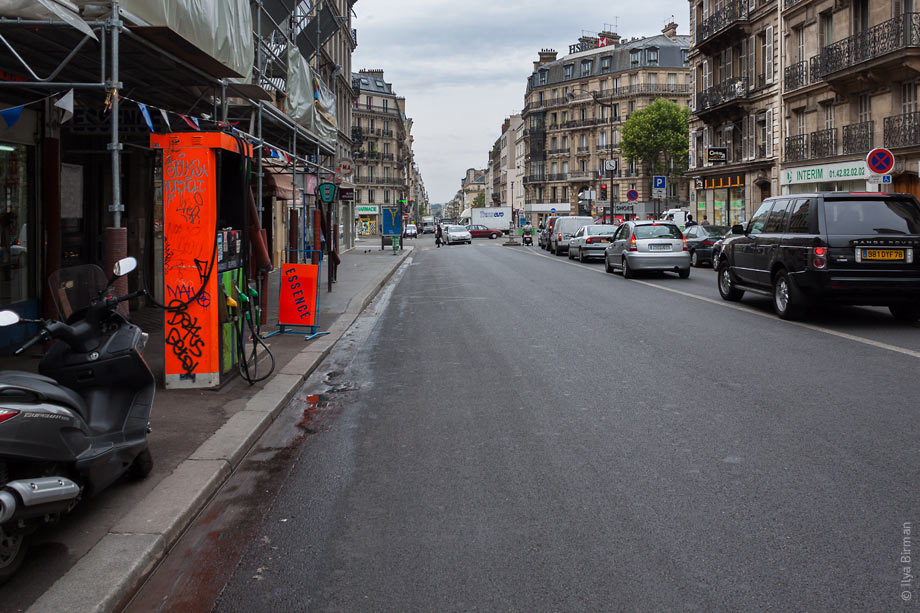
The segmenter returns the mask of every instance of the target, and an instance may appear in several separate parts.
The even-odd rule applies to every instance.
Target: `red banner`
[[[302,264],[282,264],[278,318],[279,324],[288,325],[315,326],[315,316],[319,269],[318,265]]]

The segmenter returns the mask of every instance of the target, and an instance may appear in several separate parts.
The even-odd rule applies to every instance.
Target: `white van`
[[[685,209],[675,208],[664,211],[661,216],[660,220],[667,220],[671,221],[679,227],[682,231],[685,229],[687,221],[687,216],[691,213]]]

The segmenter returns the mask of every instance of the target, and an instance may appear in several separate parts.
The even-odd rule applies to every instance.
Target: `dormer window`
[[[547,81],[547,71],[542,69],[539,73],[539,84],[542,85],[546,85]]]
[[[647,60],[649,65],[658,65],[659,57],[659,52],[658,48],[652,47],[647,49]]]
[[[640,55],[641,51],[638,49],[634,49],[630,51],[630,62],[631,66],[638,66],[640,63]]]
[[[601,67],[602,71],[606,72],[610,70],[612,62],[611,56],[606,56],[601,58]]]
[[[581,76],[590,76],[592,70],[593,64],[593,60],[583,60],[581,64]]]
[[[570,64],[571,65],[568,65],[564,66],[564,78],[567,79],[571,79],[573,76],[573,70],[574,66]]]

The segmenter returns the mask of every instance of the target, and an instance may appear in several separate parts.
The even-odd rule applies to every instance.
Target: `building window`
[[[868,122],[871,118],[871,96],[867,94],[860,94],[858,98],[858,122],[863,123]]]
[[[917,84],[914,82],[904,82],[901,87],[901,110],[902,114],[911,113],[915,113],[917,110]]]
[[[831,104],[826,104],[824,107],[824,130],[832,129],[835,127],[834,106]]]
[[[682,49],[681,52],[682,62],[684,66],[688,66],[689,64],[688,51],[687,49]]]
[[[558,101],[558,89],[553,89],[552,92],[552,102],[555,103]]]
[[[371,131],[375,130],[375,121],[374,119],[370,119],[369,122],[369,128]]]
[[[635,110],[635,101],[631,100],[628,104],[628,113],[627,117],[632,114]]]
[[[614,83],[613,87],[614,93],[618,93],[621,88],[621,78],[619,77],[615,77],[614,79]]]
[[[797,62],[801,62],[806,60],[805,53],[805,29],[803,25],[794,29],[795,48],[796,52],[795,61]]]
[[[605,131],[600,131],[598,137],[599,141],[598,139],[599,146],[603,147],[606,146],[607,142],[607,132]]]
[[[568,138],[567,134],[562,137],[562,149],[566,151],[569,147]]]
[[[562,190],[562,199],[563,203],[568,201],[568,187],[563,185]]]
[[[583,159],[582,161],[581,159],[581,171],[583,172],[587,172],[587,161]]]
[[[384,121],[384,127],[383,129],[388,132],[390,131],[390,124],[389,120],[385,120],[387,121]]]
[[[638,66],[640,62],[640,55],[641,51],[639,49],[635,49],[630,52],[630,66]]]
[[[796,134],[800,136],[806,134],[806,121],[805,112],[802,110],[795,110],[794,113],[796,125]]]
[[[657,86],[658,82],[658,74],[656,73],[649,73],[648,76],[648,83],[651,87],[653,89]]]
[[[601,65],[602,71],[609,71],[611,67],[611,61],[612,61],[610,56],[606,56],[602,58],[601,59]]]
[[[390,201],[390,190],[384,190],[384,203],[389,203]]]
[[[587,120],[587,109],[583,107],[580,111],[581,118],[582,122]]]
[[[564,174],[568,174],[569,170],[569,165],[568,161],[566,161],[562,163],[562,173]]]
[[[587,135],[583,134],[582,134],[580,138],[580,147],[587,147]]]
[[[591,75],[593,64],[593,60],[584,60],[581,64],[581,76],[587,76]]]
[[[567,123],[568,119],[568,113],[567,111],[563,111],[561,115],[561,121],[563,124]]]
[[[834,43],[833,18],[833,13],[830,12],[820,13],[819,20],[819,43],[822,48]]]
[[[381,109],[385,112],[388,110],[388,101],[385,97],[382,101]]]
[[[658,65],[659,52],[657,48],[648,48],[647,52],[648,65]]]
[[[619,121],[619,104],[615,102],[612,106],[612,119],[615,121]]]
[[[368,193],[368,203],[373,204],[375,201],[375,190],[369,188]]]
[[[557,187],[552,187],[551,190],[551,194],[552,194],[551,198],[553,202],[557,202]]]
[[[355,202],[359,204],[362,200],[362,192],[360,189],[356,189],[355,192]]]
[[[545,101],[544,95],[544,91],[543,93],[542,91],[538,93],[538,105],[542,107]]]
[[[619,135],[618,130],[614,129],[615,130],[612,130],[611,138],[611,142],[613,146],[618,146],[619,142]]]
[[[573,65],[567,65],[565,66],[564,67],[564,78],[567,79],[571,79],[573,75]]]
[[[550,150],[554,152],[557,148],[557,138],[552,136],[551,141],[551,145]]]
[[[373,108],[373,97],[371,96],[367,96],[366,99],[366,108],[369,110]]]
[[[547,81],[547,71],[542,69],[539,73],[539,84],[542,85],[546,85]]]

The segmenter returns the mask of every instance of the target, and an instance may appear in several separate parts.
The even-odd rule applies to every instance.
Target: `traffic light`
[[[601,184],[600,189],[600,200],[607,200],[607,185],[605,184]]]

